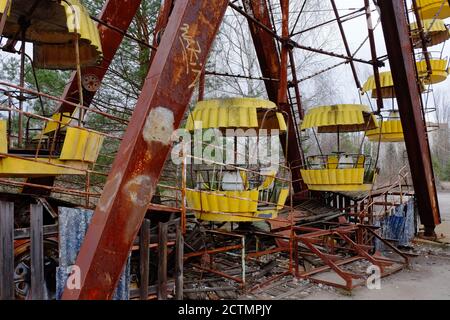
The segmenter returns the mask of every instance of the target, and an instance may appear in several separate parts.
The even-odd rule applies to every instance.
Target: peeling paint
[[[125,193],[133,204],[139,206],[147,206],[151,201],[153,187],[152,183],[153,181],[151,177],[143,175],[139,175],[131,180],[126,184],[123,192]]]
[[[159,142],[165,145],[169,144],[171,140],[171,136],[174,129],[174,115],[172,111],[166,107],[158,106],[150,111],[145,123],[143,131],[143,136],[144,140],[148,143],[155,142]]]
[[[117,192],[120,186],[121,181],[123,176],[123,172],[118,172],[114,177],[112,180],[107,181],[107,182],[104,187],[104,190],[103,195],[109,195],[107,196],[102,196],[101,201],[99,201],[98,207],[101,211],[105,212],[112,204],[113,201],[115,197],[111,196]],[[102,198],[107,198],[105,199]]]

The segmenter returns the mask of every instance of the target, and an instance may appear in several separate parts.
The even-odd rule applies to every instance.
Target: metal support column
[[[434,228],[441,222],[436,189],[430,153],[430,150],[425,121],[422,111],[422,105],[412,45],[409,33],[409,27],[407,21],[407,9],[403,1],[391,1],[383,0],[378,2],[381,14],[381,20],[393,77],[395,90],[405,138],[405,142],[419,211],[421,222],[425,227],[425,235],[430,236],[434,235]]]
[[[177,0],[175,4],[167,26],[162,36],[160,45],[149,71],[140,96],[107,180],[76,262],[81,271],[81,289],[65,289],[62,299],[111,299],[114,290],[153,195],[164,164],[171,147],[171,135],[179,127],[201,72],[206,63],[207,56],[222,20],[228,4],[227,0],[200,1],[196,0]]]

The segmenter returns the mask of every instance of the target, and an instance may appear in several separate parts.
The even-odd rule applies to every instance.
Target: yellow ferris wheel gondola
[[[0,0],[0,20],[6,19],[2,35],[9,38],[33,43],[33,62],[36,67],[48,69],[76,69],[77,63],[75,44],[78,43],[80,66],[94,65],[100,62],[102,58],[102,50],[100,38],[97,26],[91,19],[85,7],[81,5],[80,0],[63,0],[59,1],[45,0],[34,1],[26,0]]]
[[[341,191],[346,192],[370,190],[374,181],[375,173],[369,156],[362,154],[349,154],[340,151],[339,132],[354,132],[370,130],[377,128],[377,123],[375,118],[367,106],[363,105],[348,104],[346,105],[336,105],[315,107],[308,110],[301,126],[301,130],[312,129],[317,128],[318,133],[337,133],[337,151],[327,155],[316,155],[307,157],[307,164],[301,171],[302,178],[307,185],[309,190],[320,191]]]
[[[445,19],[450,17],[450,6],[447,0],[417,0],[418,9],[421,19],[435,19],[433,18],[441,19]]]
[[[35,138],[39,140],[40,150],[38,157],[36,150],[30,149],[25,150],[11,147],[8,142],[8,135],[7,133],[8,125],[6,120],[0,120],[0,177],[17,178],[23,178],[47,176],[68,175],[85,175],[88,168],[97,161],[104,140],[104,136],[97,132],[83,128],[71,127],[64,128],[65,134],[63,143],[61,149],[55,154],[51,154],[45,146],[48,138],[45,135],[45,128],[42,137]],[[48,127],[57,127],[57,122],[49,122]],[[59,115],[55,115],[52,120],[59,121]],[[69,114],[66,114],[66,119],[70,120]],[[69,124],[63,118],[61,122]]]
[[[439,19],[427,19],[422,21],[422,25],[423,31],[426,35],[427,41],[426,46],[432,46],[437,45],[444,42],[450,38],[450,31],[444,21]],[[416,21],[410,25],[412,41],[416,50],[422,47],[420,35],[420,30],[418,30],[418,25]]]
[[[370,141],[375,142],[403,142],[404,140],[403,130],[401,122],[399,113],[396,111],[391,111],[386,119],[378,120],[378,128],[366,131],[366,135]]]
[[[227,166],[211,164],[206,161],[206,164],[192,164],[192,171],[194,175],[191,179],[194,187],[186,190],[186,198],[189,209],[194,211],[197,218],[204,221],[221,222],[254,222],[277,217],[279,211],[283,208],[289,193],[289,188],[287,180],[281,181],[277,179],[284,174],[286,179],[286,173],[282,167],[274,169],[246,163]],[[232,98],[200,101],[188,117],[186,129],[191,132],[195,130],[217,129],[224,133],[227,129],[265,129],[269,131],[278,130],[283,134],[287,128],[283,115],[277,111],[277,106],[269,101],[251,98]],[[235,143],[234,148],[240,143]],[[232,152],[238,153],[236,149]]]
[[[390,98],[395,98],[395,91],[394,84],[391,71],[386,71],[379,74],[381,87],[381,95],[383,99]],[[371,91],[372,98],[377,98],[377,94],[375,78],[372,74],[367,80],[364,84],[362,90],[364,92]],[[422,94],[425,90],[422,80],[420,83],[421,84],[420,89]]]

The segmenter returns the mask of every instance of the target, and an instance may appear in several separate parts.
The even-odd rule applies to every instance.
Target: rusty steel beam
[[[282,72],[281,63],[274,34],[269,12],[266,1],[256,0],[243,0],[243,10],[248,21],[250,31],[255,48],[261,71],[262,76],[267,79],[280,79],[279,82],[264,80],[267,93],[270,100],[277,103],[281,109],[287,113],[289,117],[288,146],[287,150],[283,150],[287,156],[288,162],[292,164],[296,163],[303,158],[300,143],[294,129],[295,124],[291,108],[286,104],[279,104],[286,96],[279,93],[280,83],[282,83],[281,87],[286,87],[287,94],[287,84],[281,77],[287,77],[287,59],[288,50],[282,53],[286,57],[286,61],[283,61],[285,70]],[[299,192],[305,190],[305,186],[301,183],[300,169],[294,169],[292,175],[294,192]],[[286,28],[284,31],[286,39],[282,41],[287,50],[287,39],[289,36],[289,29],[286,35]],[[284,149],[286,149],[286,145],[285,141],[286,137],[282,136],[281,141]],[[300,114],[303,114],[299,100]],[[230,4],[234,9],[234,5]],[[288,15],[284,14],[285,18]]]
[[[334,57],[347,60],[345,61],[353,61],[362,63],[372,65],[374,62],[345,55],[332,52],[321,49],[304,46],[290,38],[289,42],[291,46],[303,50],[313,52]],[[274,30],[269,28],[264,22],[258,19],[251,14],[248,13],[248,11],[242,9],[238,6],[231,2],[230,2],[229,6],[252,22],[256,26],[268,33],[275,39],[280,42],[284,41]],[[252,2],[255,0],[244,0],[244,9],[246,6],[245,2]],[[258,7],[267,6],[266,4],[262,3],[257,5]],[[384,66],[383,62],[379,61],[377,62],[380,66]],[[260,0],[261,3],[265,0]]]
[[[282,15],[282,38],[283,40],[280,55],[280,64],[278,90],[278,96],[277,100],[279,105],[288,105],[288,67],[289,47],[288,43],[289,39],[289,0],[280,0],[281,9]]]
[[[260,65],[261,73],[264,78],[279,79],[280,73],[280,63],[275,39],[271,33],[263,31],[260,26],[251,19],[247,17],[251,35],[255,47],[258,60]],[[244,10],[249,16],[253,17],[272,32],[273,29],[267,5],[265,1],[251,0],[244,0],[243,3]],[[265,80],[265,86],[270,100],[277,103],[278,97],[278,84],[273,81]]]
[[[422,111],[422,104],[411,40],[409,34],[409,27],[407,19],[407,9],[403,1],[390,1],[384,0],[378,2],[380,8],[381,18],[386,45],[394,82],[395,90],[405,138],[405,142],[408,155],[411,173],[419,210],[420,219],[425,228],[425,235],[433,237],[435,226],[441,222],[435,183],[425,120]]]
[[[125,263],[154,192],[164,164],[171,147],[171,136],[174,130],[179,127],[201,72],[206,63],[207,56],[222,20],[228,4],[228,0],[177,0],[175,4],[167,26],[162,36],[160,45],[146,78],[144,85],[98,204],[76,262],[81,271],[81,289],[65,289],[62,299],[111,299]]]

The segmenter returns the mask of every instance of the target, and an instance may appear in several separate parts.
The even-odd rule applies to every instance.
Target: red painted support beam
[[[257,57],[260,65],[262,76],[271,79],[278,79],[280,75],[280,60],[278,56],[278,51],[275,38],[269,33],[265,31],[256,24],[252,20],[248,19],[249,26],[251,34],[256,51]],[[244,10],[251,16],[267,27],[271,30],[273,29],[266,1],[256,0],[244,0],[243,2]],[[278,84],[274,81],[265,80],[265,84],[269,99],[274,102],[278,102]]]
[[[65,289],[62,299],[111,299],[114,290],[154,192],[165,161],[171,146],[171,136],[174,130],[178,128],[185,112],[202,69],[206,63],[207,56],[228,5],[228,0],[177,0],[164,33],[158,50],[149,71],[140,96],[107,180],[76,262],[81,271],[81,289]]]
[[[278,52],[276,41],[273,35],[265,30],[251,19],[247,19],[261,69],[262,76],[271,79],[281,79],[278,82],[265,80],[265,84],[269,99],[279,105],[280,109],[288,114],[289,129],[287,138],[288,142],[288,149],[284,150],[287,157],[288,162],[294,166],[299,166],[302,162],[303,157],[301,148],[294,128],[295,124],[293,117],[291,106],[285,103],[278,103],[282,100],[287,96],[279,94],[280,87],[279,83],[283,85],[284,79],[287,75],[287,61],[281,61]],[[271,30],[274,30],[270,17],[266,1],[256,0],[244,0],[243,5],[245,12],[250,16]],[[301,183],[300,167],[292,171],[293,188],[296,193],[306,189],[305,185]],[[288,5],[286,6],[285,0],[282,0],[282,5],[285,19],[287,19]],[[282,59],[287,59],[286,50],[287,42],[282,53]],[[284,149],[286,145],[285,141],[286,137],[282,135],[281,140]],[[301,101],[298,101],[299,114],[302,115]],[[288,33],[283,35],[288,37]]]
[[[174,0],[164,0],[159,13],[158,18],[153,35],[153,47],[157,47],[168,22],[168,20],[172,11],[174,3]],[[150,62],[150,66],[156,54],[156,50],[151,51]]]
[[[381,20],[394,82],[395,90],[404,133],[407,152],[421,221],[425,228],[425,235],[434,235],[434,228],[441,222],[436,189],[425,120],[423,116],[421,98],[411,40],[409,36],[409,28],[407,18],[407,9],[402,1],[393,1],[383,0],[378,2],[381,14]]]

